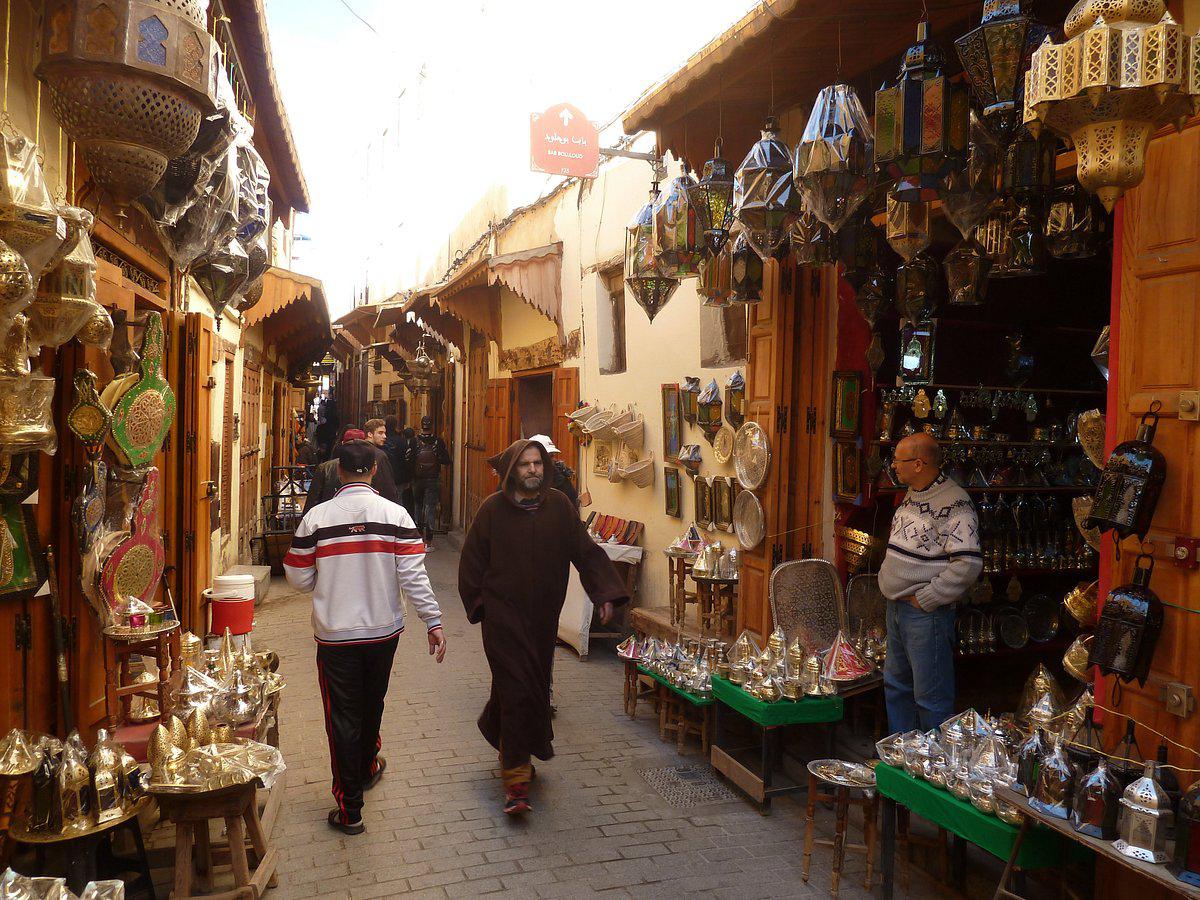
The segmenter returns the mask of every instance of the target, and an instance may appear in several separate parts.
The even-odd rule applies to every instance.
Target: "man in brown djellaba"
[[[507,814],[521,814],[532,810],[528,789],[535,773],[530,758],[548,760],[554,755],[549,690],[559,616],[566,595],[570,564],[579,571],[581,583],[605,624],[611,618],[614,606],[628,601],[628,592],[610,560],[589,536],[572,503],[551,483],[552,461],[541,443],[520,439],[489,461],[500,477],[500,488],[482,503],[466,538],[459,567],[459,590],[470,622],[481,624],[484,650],[492,673],[491,695],[477,723],[484,737],[499,751]]]

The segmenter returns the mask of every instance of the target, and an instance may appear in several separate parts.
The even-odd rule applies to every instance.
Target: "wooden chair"
[[[168,682],[170,675],[179,665],[178,629],[139,640],[128,640],[102,635],[106,679],[105,686],[105,707],[108,729],[114,730],[128,720],[130,702],[134,694],[139,694],[156,697],[164,722],[172,709]],[[153,658],[157,667],[158,681],[147,684],[132,684],[130,657],[134,655]]]
[[[810,772],[809,776],[802,872],[802,881],[808,882],[813,845],[832,847],[833,861],[831,872],[831,895],[837,896],[846,851],[864,852],[866,856],[866,870],[863,886],[869,890],[873,876],[876,851],[879,798],[875,790],[862,791],[860,796],[851,796],[852,788],[839,785],[831,785]],[[833,802],[835,811],[835,834],[833,840],[815,837],[815,809],[817,802]],[[846,843],[850,806],[857,806],[862,808],[864,842],[860,844]]]

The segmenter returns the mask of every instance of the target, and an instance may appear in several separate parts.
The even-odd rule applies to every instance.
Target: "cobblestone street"
[[[533,793],[535,813],[518,822],[503,815],[495,755],[474,725],[490,684],[477,628],[468,625],[455,588],[458,555],[444,540],[427,563],[445,615],[449,654],[440,668],[427,656],[419,627],[400,639],[382,732],[383,752],[390,768],[364,807],[365,835],[345,838],[327,827],[324,816],[331,807],[329,767],[306,597],[295,593],[279,578],[258,615],[256,640],[279,651],[287,684],[282,719],[282,746],[289,769],[287,791],[276,834],[282,851],[276,896],[290,900],[308,897],[366,898],[399,896],[458,897],[495,893],[521,897],[666,896],[759,897],[828,896],[828,848],[815,850],[810,885],[800,882],[803,829],[803,803],[784,798],[766,818],[742,797],[678,810],[661,798],[638,772],[658,767],[689,765],[708,771],[697,750],[678,756],[674,743],[661,743],[648,707],[631,721],[621,709],[622,667],[603,646],[585,662],[560,647],[556,667],[556,758],[539,766]],[[863,897],[864,857],[848,853],[840,897]],[[910,896],[934,896],[938,892],[922,874],[914,870]],[[851,841],[861,840],[858,814],[852,816]],[[832,830],[832,811],[821,811],[819,824]]]

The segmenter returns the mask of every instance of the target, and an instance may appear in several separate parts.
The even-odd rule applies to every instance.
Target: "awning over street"
[[[320,280],[284,269],[271,266],[264,275],[262,299],[245,313],[244,328],[262,323],[265,343],[280,347],[286,353],[290,372],[297,372],[323,357],[333,339],[323,286]]]
[[[561,287],[562,243],[557,242],[540,247],[493,257],[488,261],[489,284],[503,284],[527,303],[556,324],[562,331],[561,310]]]

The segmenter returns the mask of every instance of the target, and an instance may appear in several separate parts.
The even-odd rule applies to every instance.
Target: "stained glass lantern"
[[[991,267],[991,262],[978,243],[971,237],[961,242],[947,254],[943,263],[949,304],[953,306],[968,307],[982,305],[985,299],[988,275]]]
[[[699,378],[694,376],[685,376],[681,391],[681,405],[683,418],[690,424],[695,424],[697,420],[697,399],[701,391]]]
[[[1180,799],[1175,826],[1175,850],[1173,860],[1168,866],[1169,870],[1178,880],[1195,887],[1200,887],[1200,780],[1197,780]]]
[[[1146,761],[1142,776],[1130,784],[1125,790],[1120,802],[1122,808],[1119,817],[1118,829],[1120,835],[1113,845],[1116,850],[1126,856],[1146,862],[1160,864],[1167,861],[1166,845],[1168,828],[1175,822],[1169,799],[1154,776],[1154,761]]]
[[[1073,182],[1055,190],[1046,219],[1045,232],[1048,252],[1056,259],[1074,259],[1089,258],[1097,254],[1106,234],[1108,220],[1093,197]]]
[[[727,381],[725,387],[725,416],[730,425],[736,430],[742,425],[745,419],[746,387],[744,378],[740,370],[734,372]]]
[[[692,180],[686,187],[689,204],[694,211],[697,225],[710,252],[715,253],[727,244],[733,221],[734,170],[732,164],[722,157],[722,141],[718,137],[714,149],[714,157],[704,164],[699,181]]]
[[[869,195],[874,182],[874,135],[868,118],[854,89],[848,85],[836,84],[822,89],[818,95],[795,154],[794,181],[803,198],[805,207],[833,232],[838,232]]]
[[[636,300],[646,313],[651,322],[670,299],[679,284],[679,279],[664,274],[653,251],[654,205],[658,195],[657,185],[653,186],[648,203],[640,209],[627,226],[625,254],[625,280]]]
[[[1200,37],[1187,37],[1161,0],[1080,0],[1071,10],[1064,24],[1065,40],[1059,45],[1047,38],[1034,53],[1026,77],[1023,119],[1035,133],[1042,126],[1072,141],[1077,153],[1077,179],[1110,213],[1118,196],[1142,181],[1150,136],[1160,127],[1174,122],[1180,128],[1200,95]]]
[[[856,290],[860,289],[869,277],[878,260],[879,254],[879,245],[883,238],[881,230],[871,223],[869,214],[860,214],[852,219],[848,227],[844,226],[836,235],[834,246],[837,261],[842,264],[842,275]]]
[[[733,300],[732,274],[733,262],[732,250],[727,240],[719,250],[705,255],[700,261],[697,291],[703,300],[703,305],[710,307],[724,307],[730,305]]]
[[[756,303],[762,300],[764,280],[764,262],[751,248],[744,234],[739,233],[733,241],[732,260],[732,298],[735,302]]]
[[[897,306],[900,312],[912,322],[926,321],[933,316],[941,296],[942,288],[941,269],[935,259],[928,252],[922,252],[903,264],[897,269],[896,282]]]
[[[928,21],[922,20],[917,25],[917,40],[905,54],[897,82],[876,92],[875,109],[875,161],[880,174],[896,183],[895,196],[905,202],[934,200],[947,175],[967,156],[969,141],[969,91],[965,80],[946,76],[944,55],[940,47],[930,40]]]
[[[792,226],[789,238],[792,251],[797,265],[804,267],[819,267],[832,261],[831,234],[827,227],[810,211],[806,209]]]
[[[1036,137],[1024,126],[1016,134],[1005,150],[1001,187],[1003,193],[1021,204],[1040,204],[1054,190],[1057,142],[1053,136],[1042,132]]]
[[[1132,583],[1114,588],[1109,594],[1103,606],[1090,648],[1089,666],[1099,666],[1102,675],[1114,674],[1127,683],[1135,679],[1144,686],[1164,619],[1163,603],[1149,586],[1155,558],[1148,554],[1138,554],[1135,564]]]
[[[1094,837],[1112,841],[1117,835],[1117,822],[1122,792],[1121,784],[1112,773],[1105,758],[1101,755],[1092,771],[1081,777],[1076,787],[1070,818],[1076,831]]]
[[[734,195],[734,216],[741,225],[749,246],[764,260],[786,254],[790,229],[802,212],[801,199],[793,180],[793,160],[787,145],[780,139],[778,121],[772,116],[764,124],[760,140],[753,146],[736,173]]]
[[[667,277],[680,279],[697,275],[699,263],[705,249],[695,210],[689,201],[689,187],[697,183],[685,163],[682,174],[671,181],[666,192],[661,194],[653,204],[653,253],[658,261],[658,269]]]
[[[929,218],[930,208],[928,203],[908,203],[900,201],[894,196],[889,196],[887,203],[887,229],[886,234],[889,245],[906,261],[910,261],[919,253],[927,249],[931,243],[931,235]]]
[[[1024,79],[1034,49],[1051,30],[1033,19],[1025,12],[1026,0],[984,0],[982,18],[979,26],[956,40],[955,45],[973,92],[983,106],[983,115],[988,125],[1001,141],[1006,141],[1021,122],[1023,109]]]
[[[697,398],[697,423],[702,430],[707,440],[712,443],[722,424],[722,402],[720,389],[714,377]]]

